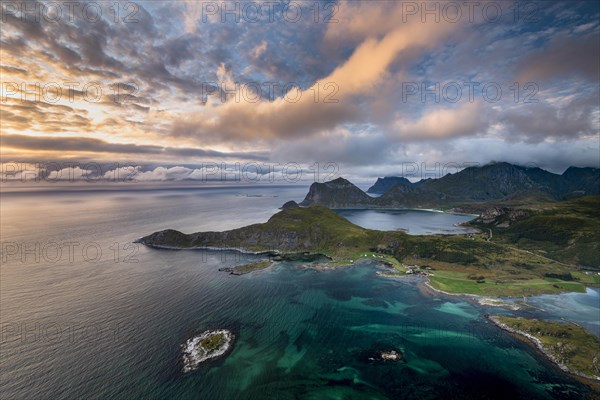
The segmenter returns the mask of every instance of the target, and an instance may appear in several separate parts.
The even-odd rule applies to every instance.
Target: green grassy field
[[[493,297],[502,296],[507,296],[514,297],[523,295],[528,296],[546,293],[577,292],[585,292],[585,286],[578,282],[567,282],[556,279],[542,279],[538,278],[510,281],[507,282],[500,279],[492,279],[486,278],[484,283],[480,283],[467,277],[469,274],[464,272],[448,271],[439,270],[434,272],[434,276],[430,277],[430,285],[436,289],[451,293],[460,293],[481,295]]]

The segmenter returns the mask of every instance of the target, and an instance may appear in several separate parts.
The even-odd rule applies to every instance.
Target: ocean
[[[2,264],[0,270],[0,399],[496,399],[581,399],[593,396],[587,388],[560,371],[534,349],[499,330],[484,318],[485,312],[510,312],[482,307],[460,298],[433,296],[421,290],[419,278],[393,279],[377,276],[377,263],[368,260],[343,270],[317,271],[299,262],[281,262],[272,268],[237,277],[218,270],[258,258],[229,251],[174,251],[150,249],[132,242],[137,238],[168,227],[185,232],[229,229],[265,221],[287,200],[303,200],[307,186],[180,186],[169,187],[76,185],[2,188],[1,205]],[[197,371],[182,373],[182,344],[197,333],[216,328],[230,329],[236,337],[229,356],[203,365]],[[381,214],[381,229],[407,229],[411,232],[455,231],[456,218],[445,213],[399,212],[391,222]],[[597,289],[584,294],[567,295],[576,321],[594,325]],[[373,362],[372,355],[391,349],[401,350],[406,358],[399,362]],[[570,316],[559,305],[560,296],[531,300],[554,305],[544,312],[557,318]],[[368,214],[352,211],[357,224],[373,224]]]

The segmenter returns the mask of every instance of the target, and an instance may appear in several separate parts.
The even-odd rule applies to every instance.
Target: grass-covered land
[[[540,256],[547,257],[564,263],[588,267],[600,270],[600,196],[588,196],[566,201],[541,203],[525,203],[513,208],[524,211],[529,215],[525,218],[520,218],[506,226],[505,216],[500,216],[490,223],[475,222],[474,225],[485,230],[492,229],[494,242],[513,246],[523,250],[530,251]]]
[[[384,232],[366,229],[353,224],[326,207],[289,208],[274,215],[266,222],[224,232],[201,232],[188,235],[172,230],[158,232],[139,240],[145,244],[156,247],[197,248],[229,248],[255,252],[300,253],[323,254],[332,258],[333,265],[349,265],[365,257],[389,263],[400,274],[407,271],[406,265],[415,265],[428,269],[432,286],[437,289],[454,293],[466,293],[490,296],[518,296],[571,291],[582,292],[585,285],[600,285],[598,246],[600,242],[600,195],[568,201],[530,205],[524,213],[501,214],[490,221],[473,223],[482,229],[482,234],[447,236],[440,235],[412,236],[399,231]],[[234,268],[249,271],[268,267],[265,261]],[[519,217],[509,221],[504,220],[514,214]],[[493,233],[490,241],[489,230]]]
[[[568,370],[595,380],[600,380],[600,340],[580,326],[569,323],[564,323],[531,319],[500,316],[493,316],[493,321],[514,332],[537,340],[538,347],[554,361]]]
[[[260,270],[265,269],[273,265],[273,262],[268,260],[261,260],[263,261],[258,261],[250,263],[237,266],[233,268],[233,274],[244,274]]]
[[[497,277],[489,276],[479,280],[473,279],[473,275],[465,272],[445,271],[439,270],[430,279],[431,286],[442,291],[453,293],[463,293],[481,295],[493,297],[504,296],[508,296],[513,297],[527,295],[525,296],[547,293],[559,293],[568,291],[575,292],[585,292],[585,286],[578,282],[566,282],[558,280],[550,280],[538,278],[524,279],[514,279],[510,280],[502,277]]]
[[[216,332],[209,335],[205,338],[200,341],[199,345],[205,349],[208,354],[223,347],[226,343],[227,339],[224,333],[220,332]]]

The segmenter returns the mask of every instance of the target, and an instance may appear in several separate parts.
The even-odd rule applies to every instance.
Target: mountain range
[[[470,167],[453,174],[449,174],[437,179],[428,179],[413,183],[402,177],[389,177],[381,178],[366,192],[382,196],[372,197],[347,180],[342,178],[323,183],[313,183],[301,205],[306,206],[316,204],[334,208],[421,208],[452,207],[489,202],[510,201],[519,202],[558,201],[588,195],[600,195],[600,169],[596,168],[569,167],[563,174],[555,174],[537,167],[525,167],[502,162],[479,166]]]

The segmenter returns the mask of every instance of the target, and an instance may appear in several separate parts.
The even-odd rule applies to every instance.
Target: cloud
[[[162,167],[158,167],[153,170],[141,172],[139,168],[133,172],[129,171],[129,177],[131,180],[144,181],[157,181],[193,179],[197,176],[200,177],[202,171],[198,169],[191,169],[180,166],[175,167],[168,168]],[[113,176],[111,170],[104,175],[107,177]]]
[[[398,26],[394,25],[381,39],[367,38],[358,46],[347,60],[328,75],[318,80],[307,89],[300,91],[294,89],[285,96],[272,101],[264,100],[250,101],[247,96],[236,94],[235,100],[231,100],[223,104],[215,104],[200,114],[175,123],[172,134],[177,137],[194,137],[198,140],[230,140],[269,139],[283,137],[295,137],[315,134],[322,131],[333,129],[341,124],[355,121],[364,116],[359,110],[357,98],[377,95],[377,89],[386,83],[390,66],[404,50],[417,48],[421,51],[435,46],[442,38],[446,38],[456,28],[456,24],[444,23],[423,23],[419,21]]]
[[[484,138],[507,143],[498,147],[523,157],[544,155],[533,150],[544,144],[549,151],[598,140],[600,113],[597,100],[600,71],[598,5],[590,2],[554,3],[538,10],[538,22],[513,21],[512,4],[502,7],[506,17],[497,23],[484,22],[479,11],[473,24],[464,18],[456,24],[416,14],[405,20],[406,2],[333,2],[318,15],[322,21],[332,9],[335,23],[314,22],[314,2],[302,0],[303,18],[293,23],[280,18],[270,22],[264,18],[258,23],[235,22],[229,17],[224,24],[219,15],[202,22],[200,2],[137,2],[136,23],[116,23],[108,17],[91,24],[76,11],[73,22],[63,18],[57,23],[8,15],[3,23],[0,51],[2,81],[20,83],[77,82],[73,100],[53,103],[17,93],[1,100],[2,155],[33,161],[36,157],[80,159],[128,159],[173,168],[173,162],[190,165],[197,159],[327,161],[336,162],[352,173],[373,173],[372,167],[391,169],[399,159],[439,158],[457,143],[483,143]],[[513,95],[509,85],[531,81],[538,83],[537,104],[506,101],[495,104],[483,102],[465,103],[402,101],[402,82],[496,82],[504,88],[504,101]],[[98,101],[86,101],[84,85],[99,82],[103,92]],[[222,103],[219,84],[231,85],[241,84],[241,89]],[[255,101],[247,83],[259,84],[262,97]],[[565,152],[574,164],[579,160],[576,152]],[[263,85],[268,82],[277,83],[272,93]],[[205,101],[206,89],[218,89]],[[478,149],[464,144],[479,158]],[[417,1],[419,9],[427,5]]]
[[[39,179],[40,175],[40,169],[37,164],[27,163],[22,163],[4,162],[0,164],[0,182],[15,181],[19,181],[23,182],[28,181],[33,181]]]
[[[428,110],[422,117],[417,120],[413,121],[402,119],[397,120],[393,125],[392,129],[396,140],[422,140],[435,139],[439,140],[461,136],[473,136],[477,134],[484,134],[488,129],[492,116],[489,112],[485,113],[480,103],[471,103],[467,102],[454,108],[444,108],[440,107],[432,110]]]
[[[54,181],[65,180],[69,181],[80,180],[84,180],[89,179],[90,175],[93,171],[81,169],[80,167],[71,167],[55,171],[51,171],[48,175],[46,179],[50,181]]]
[[[552,139],[564,139],[597,136],[599,132],[597,95],[586,97],[571,97],[564,105],[558,104],[557,106],[542,102],[529,104],[525,104],[521,107],[508,110],[501,114],[501,121],[505,126],[506,137],[513,139],[521,139],[534,142]]]
[[[357,133],[341,128],[321,134],[276,141],[273,145],[273,153],[271,160],[279,162],[287,162],[291,161],[313,163],[317,162],[323,165],[330,163],[349,165],[358,165],[381,164],[389,161],[395,153],[395,147],[391,146],[392,143],[387,136],[382,133],[364,132]]]
[[[600,80],[600,36],[597,29],[594,33],[584,37],[574,36],[567,37],[563,35],[553,38],[545,48],[532,52],[520,62],[518,76],[519,82],[526,82],[530,81],[537,82],[560,78],[581,76],[596,83]]]
[[[262,56],[267,50],[268,45],[266,41],[263,40],[260,44],[253,49],[250,54],[254,58],[258,58]]]
[[[166,147],[154,145],[141,145],[129,143],[112,143],[97,139],[78,137],[46,137],[22,135],[6,135],[2,137],[2,147],[62,152],[68,151],[102,153],[117,153],[146,155],[162,155],[176,157],[188,157],[227,158],[262,160],[266,159],[265,155],[260,153],[242,152],[224,152],[195,148]]]

